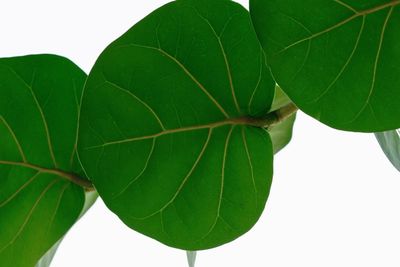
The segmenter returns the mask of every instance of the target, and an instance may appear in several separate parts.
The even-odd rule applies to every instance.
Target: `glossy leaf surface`
[[[50,55],[30,56],[0,59],[0,266],[8,266],[19,267],[34,266],[43,255],[63,236],[76,220],[81,212],[84,204],[84,190],[69,180],[74,175],[81,175],[81,170],[77,161],[76,147],[77,120],[79,107],[78,103],[86,76],[84,72],[66,58]]]
[[[376,133],[375,134],[375,135],[381,147],[385,154],[394,166],[396,169],[400,171],[400,130],[394,130],[392,131]]]
[[[265,206],[272,178],[272,145],[269,135],[264,129],[247,126],[250,118],[266,114],[270,108],[274,94],[274,83],[265,62],[263,53],[246,10],[235,2],[218,0],[175,1],[162,7],[145,18],[109,46],[100,56],[90,74],[84,92],[80,124],[78,151],[82,164],[107,206],[131,228],[171,246],[189,250],[196,250],[214,247],[233,240],[247,231],[255,224]]]
[[[335,128],[354,131],[375,132],[400,128],[400,91],[400,35],[398,31],[400,22],[400,1],[376,0],[361,1],[317,0],[296,1],[292,0],[250,0],[252,17],[258,35],[267,55],[267,59],[277,82],[300,109],[324,123]]]

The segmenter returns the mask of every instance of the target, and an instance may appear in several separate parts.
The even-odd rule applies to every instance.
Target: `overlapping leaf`
[[[382,149],[395,168],[400,171],[400,130],[394,130],[392,131],[376,133],[375,134],[375,135]]]
[[[346,130],[356,131],[375,132],[395,129],[400,127],[400,91],[400,35],[398,31],[400,22],[400,1],[376,0],[361,1],[317,0],[296,1],[292,0],[251,0],[250,10],[257,33],[266,52],[268,61],[277,82],[297,106],[308,114],[333,127]]]
[[[26,267],[35,265],[42,256],[61,238],[77,219],[83,208],[85,198],[84,189],[74,183],[78,175],[82,175],[76,156],[76,139],[79,102],[86,74],[67,59],[50,55],[32,56],[0,59],[0,266]]]
[[[129,226],[168,245],[189,250],[207,249],[231,241],[250,229],[258,219],[265,205],[272,179],[272,144],[268,133],[263,129],[248,125],[257,117],[266,114],[270,108],[274,93],[274,83],[265,62],[264,55],[256,36],[248,13],[244,8],[230,1],[216,0],[186,0],[171,3],[155,11],[110,45],[100,56],[90,74],[85,87],[81,113],[78,152],[85,170],[108,207]]]
[[[292,138],[294,124],[296,119],[296,114],[294,113],[280,123],[272,126],[267,129],[269,133],[273,144],[273,148],[274,154],[278,153],[281,150],[289,143]],[[274,100],[272,104],[270,112],[275,111],[291,103],[291,100],[287,96],[281,89],[279,86],[276,86]]]
[[[57,251],[59,246],[61,243],[63,239],[60,239],[57,243],[53,245],[54,246],[45,253],[40,259],[35,266],[36,267],[47,267],[51,266],[51,263]],[[85,193],[85,201],[84,206],[79,217],[80,218],[86,214],[86,213],[91,207],[95,202],[97,199],[98,195],[96,191],[88,191],[86,192]]]

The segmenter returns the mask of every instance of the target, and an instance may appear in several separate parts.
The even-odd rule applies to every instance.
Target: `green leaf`
[[[279,109],[291,103],[293,103],[292,102],[282,89],[277,85],[275,87],[275,91],[274,98],[273,102],[271,106],[271,111],[274,111]]]
[[[297,1],[289,0],[250,0],[250,10],[256,31],[267,55],[267,60],[277,82],[295,104],[303,111],[331,127],[351,131],[374,132],[396,129],[400,127],[400,91],[400,35],[398,31],[400,22],[400,1],[370,0],[366,1],[314,0]]]
[[[268,131],[271,137],[273,145],[273,150],[274,154],[278,153],[280,151],[291,141],[292,137],[294,123],[296,118],[296,114],[293,114],[286,119],[280,123],[269,128]]]
[[[46,252],[46,253],[38,262],[35,266],[36,267],[48,267],[50,266],[53,259],[57,250],[63,239],[61,239],[55,244],[54,244],[52,248]],[[85,192],[85,201],[83,209],[79,217],[80,218],[90,209],[97,199],[98,195],[96,191],[87,191],[89,192]]]
[[[231,241],[247,231],[255,224],[263,210],[268,196],[272,175],[272,145],[269,135],[264,129],[248,126],[258,116],[266,114],[270,108],[274,93],[274,82],[265,63],[263,52],[252,26],[249,14],[243,7],[231,1],[215,0],[175,1],[162,7],[145,18],[109,46],[100,56],[90,74],[84,90],[80,123],[78,151],[83,166],[105,203],[129,227],[171,246],[187,250],[198,250],[214,247]]]
[[[48,267],[50,266],[53,259],[63,239],[60,239],[58,242],[53,245],[51,249],[46,252],[37,263],[35,266],[36,267]]]
[[[273,148],[274,154],[278,153],[281,150],[289,143],[292,137],[294,123],[296,118],[296,112],[290,116],[280,123],[272,126],[267,129],[269,133],[273,144]],[[271,111],[275,111],[291,103],[291,100],[287,96],[281,89],[278,85],[275,88],[275,93],[274,100],[271,107]]]
[[[375,133],[375,135],[382,149],[395,168],[400,171],[400,130],[395,130],[391,131]]]
[[[84,72],[66,58],[50,55],[29,56],[0,59],[0,230],[0,266],[8,266],[19,267],[34,266],[43,255],[62,237],[78,218],[83,208],[85,195],[83,188],[75,184],[79,175],[83,175],[76,156],[76,141],[79,101],[86,76]]]

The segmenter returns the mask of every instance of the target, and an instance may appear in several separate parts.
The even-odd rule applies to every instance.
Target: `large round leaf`
[[[108,47],[100,56],[89,76],[84,92],[80,122],[78,151],[83,167],[108,207],[120,217],[129,227],[171,246],[189,250],[207,249],[231,241],[247,231],[254,225],[263,210],[270,188],[272,173],[272,145],[269,135],[264,129],[248,126],[258,116],[266,114],[270,108],[274,93],[274,83],[266,66],[263,53],[252,26],[248,11],[231,1],[216,0],[175,1],[157,10],[141,21]]]
[[[12,266],[19,267],[34,266],[41,257],[63,236],[76,220],[83,208],[85,195],[83,188],[75,184],[81,171],[76,156],[76,144],[77,120],[79,107],[78,103],[86,76],[85,73],[67,59],[50,55],[40,55],[0,59],[0,234],[0,266]]]
[[[400,1],[376,0],[361,1],[317,0],[296,1],[290,0],[251,0],[251,12],[256,31],[266,52],[269,65],[277,82],[299,108],[320,121],[338,129],[371,132],[400,128],[400,92],[400,36],[399,32],[400,18]]]

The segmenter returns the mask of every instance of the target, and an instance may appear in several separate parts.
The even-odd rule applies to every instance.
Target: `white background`
[[[263,215],[255,227],[247,234],[231,243],[215,249],[198,253],[197,267],[230,266],[313,267],[400,266],[400,174],[394,169],[381,151],[373,135],[340,132],[326,127],[304,114],[299,114],[292,143],[275,157],[275,175],[270,197]],[[42,53],[54,53],[68,57],[88,72],[98,56],[105,47],[139,20],[156,8],[167,2],[152,0],[139,1],[47,0],[24,1],[20,0],[0,0],[0,57]],[[64,240],[54,260],[52,267],[158,266],[186,267],[185,252],[164,246],[127,228],[99,200],[81,221],[77,223]],[[246,1],[240,1],[246,7]]]

